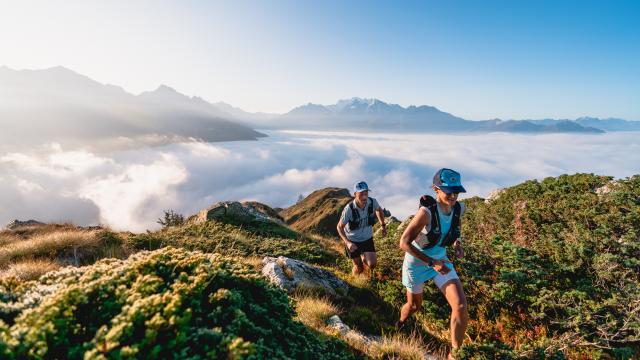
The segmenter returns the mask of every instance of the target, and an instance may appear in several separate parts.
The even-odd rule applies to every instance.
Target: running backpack
[[[420,206],[423,206],[430,210],[431,214],[431,228],[426,235],[428,241],[427,245],[422,248],[424,249],[433,248],[437,243],[441,235],[441,230],[437,204],[437,201],[432,196],[424,195],[420,199]],[[459,202],[456,202],[453,208],[453,216],[451,226],[444,238],[441,246],[445,247],[453,244],[455,240],[460,237],[460,224],[461,206]]]
[[[354,204],[354,200],[349,203],[349,207],[352,213],[351,221],[350,219],[349,224],[349,229],[352,231],[358,229],[360,226],[360,217],[359,212]],[[372,226],[376,223],[377,219],[374,213],[373,206],[373,198],[370,199],[367,211],[367,226]]]

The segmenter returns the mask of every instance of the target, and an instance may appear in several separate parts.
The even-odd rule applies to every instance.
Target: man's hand
[[[350,241],[348,242],[347,243],[347,249],[352,253],[356,251],[358,247],[357,246],[356,244]]]
[[[450,270],[445,264],[446,262],[442,260],[433,260],[433,268],[438,272],[443,275],[445,275],[450,272]]]
[[[462,244],[460,240],[456,240],[454,243],[454,253],[457,258],[460,259],[463,257],[464,253],[463,254]]]
[[[382,226],[382,236],[385,237],[387,236],[387,233],[386,226]]]

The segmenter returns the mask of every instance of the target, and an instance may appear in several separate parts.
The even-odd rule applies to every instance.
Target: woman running
[[[422,307],[424,283],[431,279],[444,295],[451,308],[450,330],[452,348],[457,349],[462,345],[468,321],[467,303],[462,286],[453,265],[447,257],[446,246],[452,245],[458,258],[463,257],[462,244],[460,238],[460,219],[464,211],[464,205],[457,201],[458,194],[466,191],[460,181],[460,174],[454,170],[443,168],[436,173],[433,179],[433,188],[436,194],[436,198],[426,195],[421,197],[418,211],[403,233],[400,242],[400,247],[405,253],[402,271],[402,281],[407,290],[407,302],[403,305],[397,326],[401,328],[410,316]],[[453,359],[450,352],[448,358]]]

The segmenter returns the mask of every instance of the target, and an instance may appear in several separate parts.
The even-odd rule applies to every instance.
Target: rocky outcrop
[[[596,189],[595,188],[595,193],[599,196],[603,196],[615,191],[617,186],[619,185],[617,181],[611,181],[605,185]]]
[[[15,230],[22,227],[37,226],[43,226],[47,224],[34,220],[21,221],[16,219],[12,221],[5,226],[6,229],[11,230]]]
[[[228,217],[243,221],[251,221],[255,220],[262,221],[272,221],[280,224],[284,224],[282,217],[277,214],[277,212],[266,205],[255,202],[248,202],[242,203],[234,201],[227,201],[225,202],[220,202],[202,210],[195,215],[189,218],[188,222],[197,224],[212,220],[217,220]]]
[[[243,201],[242,205],[251,209],[254,211],[265,215],[271,219],[277,221],[282,224],[285,224],[284,218],[279,214],[278,210],[270,207],[262,203],[254,201]]]
[[[351,195],[347,189],[339,188],[326,188],[315,191],[294,205],[280,212],[286,223],[296,230],[303,232],[312,232],[324,235],[337,236],[336,226],[343,208],[352,199]]]
[[[297,260],[281,256],[277,258],[271,257],[265,257],[262,261],[263,264],[262,273],[270,282],[285,290],[290,293],[299,288],[310,289],[321,289],[330,294],[336,296],[342,296],[347,294],[349,287],[347,283],[337,277],[331,272]]]
[[[494,189],[483,202],[487,203],[487,204],[492,202],[493,201],[498,199],[505,191],[505,189]]]

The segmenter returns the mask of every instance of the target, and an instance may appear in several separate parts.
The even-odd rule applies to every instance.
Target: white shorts
[[[452,265],[449,272],[444,275],[436,271],[436,275],[422,281],[416,279],[412,279],[415,281],[403,281],[406,288],[413,294],[419,294],[423,293],[424,289],[424,285],[426,281],[433,280],[436,286],[441,290],[443,290],[443,286],[448,282],[459,278]]]

